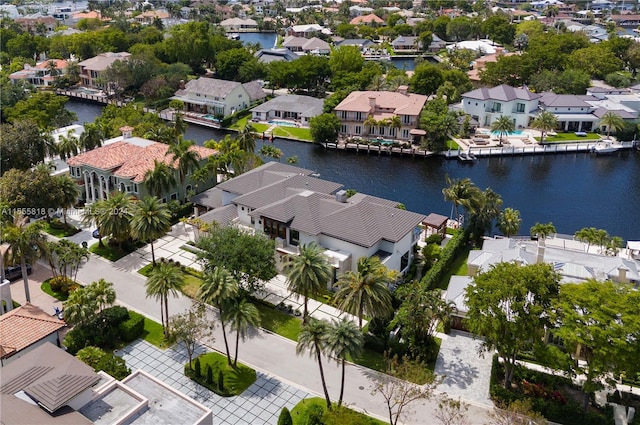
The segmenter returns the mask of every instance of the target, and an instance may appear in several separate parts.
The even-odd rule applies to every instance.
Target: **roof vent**
[[[347,193],[345,190],[341,190],[337,192],[336,191],[335,197],[336,201],[342,203],[346,203],[347,201]]]

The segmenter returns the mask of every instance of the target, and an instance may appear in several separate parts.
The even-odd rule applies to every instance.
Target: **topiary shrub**
[[[290,412],[285,406],[281,411],[281,412],[278,419],[277,425],[293,425],[293,421]]]
[[[201,378],[201,366],[199,358],[196,358],[194,361],[194,373],[196,378]]]
[[[218,387],[219,391],[223,392],[225,391],[224,382],[224,375],[222,370],[219,370],[218,373]]]
[[[129,319],[125,320],[124,322],[120,323],[118,327],[121,340],[125,342],[129,342],[134,340],[141,336],[144,330],[144,323],[145,317],[137,313],[129,310]]]
[[[101,320],[106,323],[110,326],[117,327],[123,322],[130,318],[129,312],[125,307],[119,306],[113,306],[103,310],[96,319]]]
[[[426,244],[438,244],[438,245],[442,242],[442,238],[443,239],[441,235],[437,233],[435,233],[431,235],[425,240]]]
[[[207,365],[206,368],[206,380],[207,384],[212,385],[213,383],[213,373],[212,369],[210,365]]]

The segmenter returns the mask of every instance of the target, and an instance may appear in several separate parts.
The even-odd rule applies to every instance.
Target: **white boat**
[[[606,154],[615,152],[623,148],[621,144],[610,139],[604,139],[596,143],[592,150],[597,154]]]
[[[477,158],[471,151],[465,150],[467,151],[460,151],[458,155],[458,160],[459,160],[463,162],[472,162],[478,159]]]
[[[227,35],[227,38],[231,40],[239,40],[240,38],[240,34],[236,33],[231,33]]]

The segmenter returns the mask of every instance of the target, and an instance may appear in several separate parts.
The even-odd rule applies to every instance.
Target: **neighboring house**
[[[357,263],[360,258],[378,256],[389,269],[406,272],[414,258],[414,248],[420,236],[419,225],[426,216],[397,208],[397,202],[358,193],[348,198],[341,184],[319,179],[312,176],[312,171],[277,162],[270,162],[221,184],[203,194],[190,199],[199,207],[214,209],[198,217],[205,222],[215,221],[220,224],[236,224],[265,234],[276,241],[276,251],[281,264],[288,255],[298,255],[299,246],[315,242],[324,248],[334,270],[333,281],[342,273],[357,270]]]
[[[219,25],[224,28],[226,32],[242,31],[257,30],[258,26],[256,21],[252,19],[246,18],[248,19],[236,18],[224,19]]]
[[[294,120],[304,126],[308,126],[310,119],[323,113],[323,100],[312,97],[300,95],[280,95],[251,109],[253,119],[261,121],[268,121],[274,119],[285,119]]]
[[[58,25],[58,21],[52,16],[43,16],[38,14],[34,14],[15,19],[15,23],[21,27],[25,32],[34,33],[51,33],[55,30]]]
[[[256,52],[254,55],[260,63],[269,63],[279,61],[290,61],[298,59],[299,57],[298,55],[285,48],[274,48],[270,49],[262,49]]]
[[[355,17],[359,16],[366,15],[373,13],[374,9],[370,7],[365,7],[357,5],[355,5],[349,7],[349,13],[351,17]]]
[[[297,54],[305,54],[328,55],[331,49],[328,43],[316,37],[313,37],[309,39],[302,37],[288,36],[283,39],[282,46]]]
[[[345,46],[354,46],[358,47],[361,52],[368,48],[376,45],[377,44],[368,39],[345,39],[336,43],[336,47]]]
[[[331,35],[331,30],[324,27],[318,24],[306,24],[304,25],[294,25],[290,27],[286,30],[286,34],[301,37],[309,38],[320,33],[328,35]]]
[[[411,139],[413,130],[417,129],[419,122],[419,116],[427,100],[427,96],[407,92],[407,86],[399,86],[398,92],[380,91],[355,91],[351,93],[341,102],[334,109],[341,122],[340,134],[351,136],[370,136],[389,137],[406,141]],[[394,126],[391,120],[397,121]],[[370,122],[375,119],[375,123]]]
[[[40,424],[81,425],[178,423],[188,425],[211,425],[213,421],[211,410],[142,370],[135,371],[122,381],[118,381],[102,371],[96,373],[92,368],[75,357],[47,342],[2,369],[2,378],[0,385],[0,423],[7,425]]]
[[[462,95],[462,104],[464,112],[468,114],[482,126],[488,127],[501,116],[506,115],[511,117],[514,122],[516,128],[527,128],[531,117],[537,115],[539,99],[541,95],[532,92],[526,89],[516,88],[506,85],[501,85],[493,88],[481,88],[473,90]]]
[[[422,50],[422,43],[417,36],[397,36],[391,43],[393,48],[396,52],[411,53],[418,52]]]
[[[203,77],[189,81],[175,93],[173,99],[182,101],[185,106],[185,111],[213,115],[217,117],[224,117],[245,109],[249,107],[254,103],[265,98],[266,94],[262,89],[261,83],[255,81],[246,83]]]
[[[438,52],[443,49],[446,48],[446,42],[444,41],[435,34],[432,34],[432,40],[430,44],[429,43],[428,51],[434,53]]]
[[[385,21],[383,19],[372,13],[371,14],[358,16],[352,19],[350,22],[351,25],[383,25]]]
[[[60,346],[60,331],[67,326],[65,322],[59,319],[54,315],[45,312],[37,306],[27,303],[0,316],[0,366],[5,366],[47,342]]]
[[[105,88],[105,82],[100,81],[103,72],[109,68],[113,63],[119,60],[124,62],[132,55],[127,52],[120,52],[116,53],[112,52],[106,52],[85,60],[78,63],[81,83],[85,87]]]
[[[463,41],[446,46],[446,48],[450,50],[459,49],[464,49],[471,50],[480,54],[481,55],[494,54],[498,52],[499,45],[490,40],[486,39],[479,40],[469,40]]]
[[[165,21],[170,18],[170,14],[165,10],[149,10],[140,14],[135,17],[136,22],[147,25],[153,23],[156,18],[162,20],[160,21]]]
[[[488,54],[479,57],[473,61],[472,69],[466,72],[471,82],[476,86],[481,85],[481,79],[480,74],[486,67],[487,63],[497,62],[500,57],[505,56],[509,56],[517,54],[513,52],[504,52],[504,50],[501,46],[496,48],[496,53],[492,54]]]
[[[40,62],[33,66],[26,63],[24,65],[24,69],[13,73],[8,76],[12,83],[22,80],[34,85],[41,87],[51,87],[55,82],[57,77],[65,75],[67,73],[69,65],[67,61],[58,59],[53,59],[41,62]]]
[[[67,160],[70,175],[80,187],[80,192],[86,203],[92,203],[98,200],[107,199],[112,192],[118,191],[126,193],[138,199],[151,195],[144,182],[146,172],[153,169],[155,160],[163,162],[175,169],[176,185],[170,189],[160,197],[164,202],[171,200],[183,200],[192,192],[198,193],[208,189],[216,183],[213,176],[204,182],[192,180],[191,176],[187,176],[182,188],[178,179],[177,165],[173,161],[172,155],[167,154],[169,148],[167,144],[160,143],[131,135],[133,127],[121,127],[123,135],[116,138],[105,141],[104,146],[82,153]],[[217,154],[217,151],[200,146],[194,146],[190,148],[198,154],[201,166],[207,162],[209,156]]]
[[[611,15],[610,18],[616,25],[625,28],[637,28],[640,24],[640,14],[625,14],[621,15]]]
[[[558,118],[559,124],[559,129],[566,131],[591,131],[598,127],[594,124],[600,120],[594,113],[594,108],[585,99],[596,99],[590,96],[568,95],[560,95],[549,92],[541,93],[539,100],[540,107],[545,110],[551,112]]]

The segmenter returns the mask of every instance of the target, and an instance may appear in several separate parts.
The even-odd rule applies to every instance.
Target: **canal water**
[[[273,144],[282,150],[285,158],[294,155],[298,156],[298,166],[311,169],[319,173],[321,178],[341,183],[347,188],[404,203],[409,210],[427,214],[433,212],[449,216],[452,204],[444,200],[442,193],[446,176],[459,179],[469,177],[480,189],[491,188],[502,196],[505,206],[520,210],[522,218],[521,234],[527,234],[530,227],[537,222],[552,222],[560,233],[571,234],[585,226],[606,229],[612,236],[619,236],[627,240],[640,240],[640,151],[623,151],[610,156],[597,156],[588,153],[482,158],[472,165],[442,158],[416,158],[332,151],[312,144],[275,139]],[[78,114],[79,123],[92,122],[100,112],[101,106],[69,100],[67,107]],[[222,132],[190,124],[185,137],[200,142],[225,136]],[[258,150],[263,142],[258,140]]]

